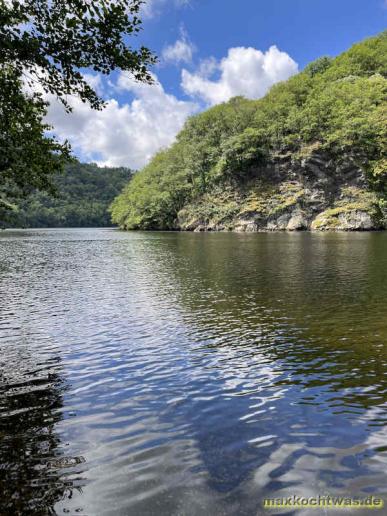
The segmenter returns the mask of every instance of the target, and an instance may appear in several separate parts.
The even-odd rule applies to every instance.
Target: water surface
[[[261,515],[263,497],[326,494],[353,496],[387,495],[387,391],[387,234],[222,234],[126,233],[113,230],[51,230],[3,231],[0,235],[0,514],[169,515]]]

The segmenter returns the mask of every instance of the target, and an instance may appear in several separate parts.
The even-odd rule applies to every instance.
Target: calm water
[[[326,494],[360,496],[378,494],[387,497],[387,234],[242,234],[125,233],[111,230],[38,230],[1,232],[0,245],[0,514],[168,515],[261,515],[263,497]]]

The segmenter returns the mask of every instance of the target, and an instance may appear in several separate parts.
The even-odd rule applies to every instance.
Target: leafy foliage
[[[263,144],[264,136],[259,129],[248,127],[241,133],[229,138],[223,143],[221,148],[222,152],[221,157],[218,163],[218,169],[220,173],[226,176],[242,178],[248,174],[254,164],[258,164],[265,159],[265,150]]]
[[[134,176],[130,184],[113,203],[111,209],[113,221],[124,227],[153,229],[164,228],[173,229],[177,213],[191,196],[204,193],[219,177],[218,163],[222,155],[222,144],[229,138],[244,130],[252,119],[254,112],[254,105],[249,101],[241,97],[236,97],[229,102],[218,106],[189,119],[172,147],[157,154],[148,166]]]
[[[9,213],[6,220],[0,218],[0,225],[11,227],[102,227],[111,225],[108,209],[111,202],[131,177],[131,170],[124,168],[117,168],[99,167],[93,164],[83,164],[75,162],[66,165],[64,172],[55,176],[54,183],[57,193],[51,196],[48,192],[35,191],[26,199],[20,202],[18,207]]]
[[[136,79],[148,82],[152,80],[147,68],[156,61],[150,50],[142,46],[138,49],[134,49],[129,46],[126,38],[137,34],[141,28],[141,21],[138,14],[143,0],[68,0],[64,2],[60,0],[9,0],[0,4],[0,64],[7,64],[26,77],[32,86],[36,79],[46,92],[55,94],[68,107],[65,96],[75,94],[95,108],[101,108],[103,103],[91,86],[84,79],[81,70],[87,68],[107,75],[116,68],[131,72]]]
[[[23,198],[35,189],[49,192],[53,190],[52,178],[69,158],[70,150],[67,143],[61,145],[47,133],[51,128],[44,123],[47,105],[40,93],[26,93],[26,83],[30,90],[54,94],[70,112],[67,95],[75,95],[85,102],[89,102],[92,108],[101,109],[105,103],[87,82],[82,73],[86,69],[107,74],[117,69],[130,72],[139,81],[151,82],[152,78],[147,68],[155,62],[155,57],[149,49],[142,47],[135,49],[128,45],[128,36],[135,36],[141,28],[141,21],[138,16],[141,0],[27,0],[0,1],[0,217],[11,206],[10,199]]]
[[[318,74],[323,73],[331,66],[333,59],[328,56],[324,56],[310,63],[305,67],[304,72],[312,77],[313,77]]]
[[[112,205],[112,216],[114,221],[124,228],[173,228],[179,211],[188,204],[192,206],[199,197],[223,184],[246,181],[254,175],[262,164],[283,153],[290,153],[301,156],[317,146],[339,158],[346,152],[359,157],[366,168],[374,188],[384,188],[387,182],[387,121],[386,111],[387,83],[385,75],[387,70],[387,32],[354,45],[351,49],[334,59],[324,57],[307,66],[304,71],[284,82],[275,85],[263,99],[251,101],[238,97],[189,119],[172,147],[156,156],[149,165],[139,172]]]
[[[7,199],[27,196],[33,189],[52,190],[51,179],[55,173],[61,170],[64,163],[69,157],[69,149],[66,143],[62,145],[44,133],[50,128],[42,121],[46,111],[46,104],[38,93],[27,96],[22,92],[19,74],[9,67],[0,68],[0,217],[6,211],[14,206]]]

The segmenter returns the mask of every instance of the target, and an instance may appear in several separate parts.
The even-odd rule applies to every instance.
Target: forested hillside
[[[238,97],[189,119],[171,147],[157,154],[147,167],[139,172],[114,201],[112,207],[112,220],[125,229],[251,230],[298,229],[373,229],[385,226],[387,163],[386,156],[387,32],[352,46],[350,50],[335,58],[323,57],[308,65],[302,72],[285,82],[275,85],[264,98],[254,101]]]
[[[100,227],[112,225],[108,208],[111,202],[129,180],[132,172],[126,168],[117,168],[99,167],[94,164],[82,164],[78,162],[67,164],[63,173],[57,176],[54,181],[57,191],[55,197],[45,192],[34,191],[27,199],[18,202],[18,208],[14,211],[7,210],[7,220],[2,223],[7,227]]]

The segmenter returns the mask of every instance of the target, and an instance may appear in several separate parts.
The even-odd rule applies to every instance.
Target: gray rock
[[[291,215],[287,213],[286,213],[276,218],[278,219],[273,219],[269,221],[268,220],[267,227],[268,231],[286,230]]]
[[[375,229],[375,224],[372,218],[369,213],[361,211],[352,211],[347,213],[343,213],[338,216],[339,224],[336,229],[350,230],[348,231],[370,230]]]
[[[244,220],[242,219],[237,221],[235,228],[234,226],[234,231],[239,232],[254,232],[258,231],[258,227],[256,223],[254,221],[250,220]]]
[[[286,229],[290,231],[305,230],[308,226],[308,222],[305,216],[302,212],[297,212],[292,215],[287,225]]]

